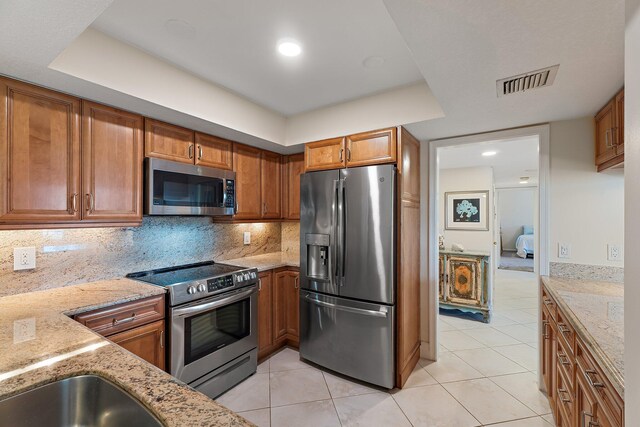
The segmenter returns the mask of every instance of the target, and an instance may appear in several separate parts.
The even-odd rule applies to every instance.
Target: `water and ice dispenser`
[[[330,280],[329,259],[330,237],[328,234],[306,234],[305,237],[307,248],[307,268],[306,275],[310,278],[318,280]]]

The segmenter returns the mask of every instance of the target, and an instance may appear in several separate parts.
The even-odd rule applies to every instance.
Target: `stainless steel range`
[[[211,261],[143,272],[131,273],[127,277],[167,288],[168,294],[168,343],[167,356],[171,374],[210,397],[215,398],[255,372],[257,367],[257,289],[258,277],[257,270],[217,263]]]

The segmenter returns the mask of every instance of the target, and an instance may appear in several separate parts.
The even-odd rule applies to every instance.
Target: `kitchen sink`
[[[60,427],[64,426],[83,427],[95,426],[100,427],[127,426],[146,427],[161,427],[162,423],[144,407],[141,403],[118,386],[103,378],[93,375],[83,375],[60,380],[0,401],[0,424],[14,427],[41,426]]]

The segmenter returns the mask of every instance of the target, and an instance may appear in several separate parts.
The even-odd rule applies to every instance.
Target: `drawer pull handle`
[[[558,325],[558,329],[564,334],[570,333],[572,331],[563,323],[559,323]]]
[[[595,388],[604,388],[604,384],[600,382],[595,381],[592,377],[592,375],[595,376],[597,375],[597,372],[593,370],[587,370],[583,373],[586,379],[589,384],[590,385]]]
[[[564,354],[560,352],[557,352],[557,357],[561,364],[567,366],[571,365],[571,363],[568,357]]]
[[[585,411],[582,411],[581,422],[581,427],[599,427],[600,425],[597,421],[593,421],[593,414],[589,413]],[[586,422],[586,417],[592,418],[591,422],[590,420],[587,426]]]
[[[549,321],[546,320],[542,322],[543,324],[543,338],[546,339],[550,339],[550,335],[547,328],[549,325]]]
[[[553,304],[553,301],[549,298],[543,298],[543,303],[548,306]]]
[[[558,395],[560,399],[563,403],[567,403],[571,402],[571,398],[563,398],[563,393],[565,394],[569,394],[566,389],[560,388],[558,390]]]
[[[122,324],[131,322],[135,320],[136,315],[135,313],[131,313],[133,314],[129,317],[122,319],[118,319],[114,318],[112,322],[113,327],[114,326]]]

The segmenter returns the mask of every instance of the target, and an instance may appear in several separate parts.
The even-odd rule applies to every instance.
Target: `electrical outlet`
[[[244,245],[249,245],[251,242],[251,233],[247,231],[245,231],[243,235],[243,241]]]
[[[609,261],[621,261],[623,258],[622,248],[620,245],[614,244],[608,244],[607,246],[608,258]]]
[[[30,269],[34,269],[36,266],[36,254],[35,247],[15,247],[14,250],[14,271]]]
[[[570,244],[562,243],[558,243],[558,257],[561,258],[571,258],[571,246]]]
[[[25,319],[19,319],[14,321],[13,326],[13,340],[14,344],[15,344],[35,339],[36,337],[36,323],[35,318],[27,318]]]

